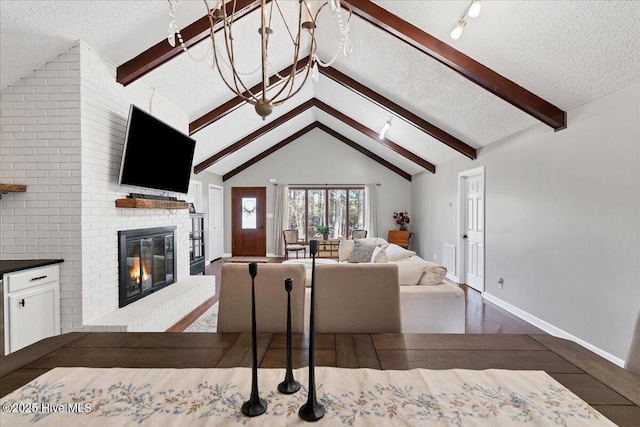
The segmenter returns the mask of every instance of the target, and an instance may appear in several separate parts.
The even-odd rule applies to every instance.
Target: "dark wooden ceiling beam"
[[[379,143],[389,148],[393,151],[433,173],[436,171],[436,166],[390,140],[386,138],[382,139],[379,139],[379,133],[365,126],[341,112],[319,100],[314,98],[314,106],[373,139]]]
[[[567,117],[566,112],[511,81],[454,48],[368,0],[356,0],[349,2],[355,14],[367,21],[431,57],[462,75],[471,81],[553,128],[557,131],[567,127]]]
[[[275,145],[261,153],[229,172],[223,175],[223,182],[252,166],[259,161],[274,153],[294,141],[301,137],[313,129],[318,128],[354,149],[364,155],[401,176],[410,182],[412,178],[410,174],[356,143],[340,134],[322,123],[316,121],[291,135]]]
[[[151,71],[179,55],[183,53],[183,48],[176,39],[176,47],[171,47],[165,38],[147,50],[146,50],[134,58],[117,67],[116,77],[116,81],[126,86]],[[186,27],[180,31],[182,35],[185,45],[188,49],[206,38],[210,35],[210,24],[208,14],[204,16]],[[260,8],[260,0],[237,0],[234,20],[240,19],[255,10]],[[226,11],[229,16],[233,13],[233,1],[226,3]],[[216,31],[221,27],[216,25]]]
[[[384,166],[409,181],[412,181],[412,175],[408,173],[358,144],[330,128],[322,123],[318,123],[318,127],[325,132],[356,150],[362,154]]]
[[[317,127],[318,122],[314,122],[281,141],[277,144],[264,151],[231,171],[223,175],[223,182],[229,179],[248,168],[252,166],[259,161],[279,150],[293,141],[299,138]]]
[[[212,110],[189,124],[189,134],[192,135],[197,132],[235,110],[245,103],[244,98],[237,96]],[[276,85],[280,80],[277,74],[286,75],[290,73],[293,67],[294,66],[290,66],[273,75],[269,79],[269,87]],[[296,73],[304,69],[310,57],[308,56],[298,61],[296,68]],[[261,92],[262,82],[250,88],[248,92],[255,94]],[[247,91],[243,94],[247,96]]]
[[[441,142],[469,158],[475,160],[477,157],[477,150],[444,131],[413,113],[367,87],[350,77],[331,67],[321,67],[320,72],[340,84],[363,97],[368,99],[398,116],[407,122]]]
[[[216,153],[212,156],[196,165],[194,168],[194,173],[199,173],[225,157],[235,152],[261,137],[282,124],[305,111],[314,106],[314,99],[311,99],[293,109],[276,119],[241,139],[235,143]]]

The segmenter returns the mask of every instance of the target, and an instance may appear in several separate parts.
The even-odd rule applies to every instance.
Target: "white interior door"
[[[212,261],[222,257],[223,253],[223,188],[215,185],[209,184],[208,205],[208,216],[209,222],[208,227],[209,231],[208,235],[209,239],[208,249],[209,247],[208,256],[209,260]]]
[[[463,220],[461,246],[464,258],[460,264],[464,273],[461,277],[461,281],[480,292],[484,291],[484,275],[485,266],[484,255],[485,251],[484,238],[484,217],[485,207],[484,168],[466,173],[461,173],[462,206],[464,211],[461,216]]]

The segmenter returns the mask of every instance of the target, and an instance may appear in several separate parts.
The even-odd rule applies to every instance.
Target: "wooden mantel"
[[[0,183],[0,193],[22,192],[26,192],[27,186],[28,185],[16,184],[10,184]]]
[[[161,200],[150,199],[134,198],[116,199],[116,208],[121,208],[153,209],[188,209],[189,207],[188,203],[183,201]]]

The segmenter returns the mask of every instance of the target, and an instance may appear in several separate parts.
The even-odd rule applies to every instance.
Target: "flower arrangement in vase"
[[[396,224],[399,225],[399,229],[403,231],[407,231],[407,226],[410,222],[410,218],[407,211],[402,211],[398,212],[394,211],[393,216],[393,218]]]

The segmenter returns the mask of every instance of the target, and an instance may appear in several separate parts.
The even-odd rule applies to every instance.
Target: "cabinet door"
[[[8,297],[8,312],[9,323],[8,327],[9,339],[9,351],[13,352],[40,340],[51,336],[56,335],[56,318],[57,314],[55,309],[58,297],[55,286],[44,286],[33,290],[17,293]]]

